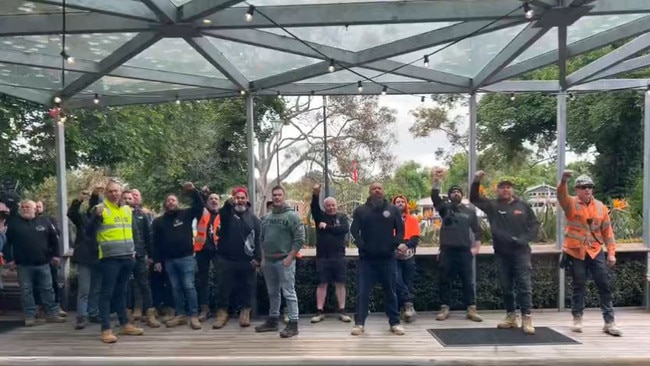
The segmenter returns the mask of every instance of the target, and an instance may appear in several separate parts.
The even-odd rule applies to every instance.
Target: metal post
[[[327,130],[327,115],[326,111],[327,101],[326,96],[323,96],[322,105],[323,103],[323,116],[324,150],[324,179],[325,197],[330,197],[329,176],[329,169],[328,164],[329,160],[328,153]]]
[[[277,176],[276,181],[277,179],[277,185],[279,186],[281,185],[280,174],[280,166],[279,153],[280,155],[279,148],[279,142],[276,142],[275,144],[276,156],[276,170]]]
[[[253,213],[257,213],[256,200],[257,197],[255,171],[255,152],[254,120],[254,101],[253,96],[249,94],[246,100],[246,116],[247,146],[247,162],[248,184],[248,188],[249,202]],[[257,315],[257,300],[258,280],[258,276],[255,274],[254,285],[252,289],[251,299],[252,315],[253,317]]]
[[[70,272],[70,261],[68,260],[71,256],[69,244],[69,229],[67,215],[67,188],[66,167],[65,144],[65,120],[59,115],[56,119],[54,131],[55,139],[56,161],[57,193],[57,217],[59,225],[60,240],[62,247],[62,255],[61,268],[63,269],[64,285],[64,295],[62,301],[64,307],[67,307],[67,302],[69,291],[69,287],[68,280]],[[59,279],[53,279],[55,282]]]
[[[566,107],[567,95],[565,91],[560,91],[557,96],[557,114],[556,118],[557,138],[557,168],[556,181],[559,182],[565,169],[566,159],[565,161],[567,126],[567,120]],[[556,244],[558,249],[562,251],[562,245],[564,237],[564,224],[565,218],[564,214],[559,207],[556,207]],[[558,268],[558,311],[563,311],[565,308],[565,272],[563,268]]]
[[[645,92],[644,107],[644,148],[643,171],[643,241],[647,249],[650,248],[650,89]],[[645,306],[646,310],[650,310],[650,252],[647,252],[647,259],[646,270],[645,293],[646,297]]]
[[[474,176],[477,170],[477,102],[475,93],[471,93],[469,101],[469,145],[468,168],[468,191],[474,179]],[[473,290],[476,297],[477,268],[476,256],[474,257],[472,263]]]

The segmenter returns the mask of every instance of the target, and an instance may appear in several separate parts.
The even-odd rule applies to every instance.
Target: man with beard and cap
[[[195,263],[194,259],[193,230],[192,224],[194,219],[200,219],[203,212],[203,201],[199,192],[192,182],[184,183],[184,190],[192,199],[192,206],[187,209],[180,209],[178,199],[176,195],[171,194],[166,197],[164,207],[165,213],[153,221],[154,256],[154,267],[156,271],[162,271],[163,263],[172,287],[175,308],[174,317],[166,322],[167,328],[187,324],[189,315],[190,328],[197,330],[202,328],[199,319],[199,307],[195,284]],[[185,306],[186,301],[188,312]]]
[[[370,293],[378,281],[381,285],[383,290],[385,312],[388,317],[391,332],[397,335],[404,335],[405,331],[401,325],[396,293],[396,262],[395,251],[399,248],[403,249],[405,231],[401,213],[398,208],[391,204],[384,197],[384,192],[382,184],[375,182],[370,185],[368,201],[354,210],[350,233],[354,238],[359,251],[359,255],[357,263],[357,294],[355,320],[355,324],[351,332],[352,335],[361,335],[364,331],[365,321],[368,315]]]
[[[479,239],[482,233],[475,210],[461,203],[463,196],[462,189],[456,185],[449,187],[447,195],[448,201],[444,201],[440,194],[444,170],[440,168],[434,168],[432,177],[433,186],[431,196],[434,207],[440,216],[442,221],[440,232],[439,277],[441,308],[435,319],[441,321],[448,319],[450,314],[451,294],[451,285],[455,275],[459,274],[462,284],[463,304],[467,310],[466,317],[470,320],[481,323],[482,319],[477,313],[474,289],[473,268],[473,258],[478,254],[481,243]]]
[[[496,326],[500,329],[519,328],[516,313],[516,305],[519,305],[522,316],[522,328],[524,333],[531,335],[535,333],[532,321],[531,249],[529,242],[537,237],[540,225],[530,205],[514,196],[513,183],[507,179],[501,179],[497,185],[497,199],[488,199],[482,196],[479,191],[481,180],[487,175],[482,171],[477,171],[470,190],[470,202],[483,211],[487,216],[490,226],[494,251],[498,266],[504,302],[507,314],[505,320]],[[517,294],[515,303],[515,286]]]
[[[567,184],[572,172],[565,171],[557,188],[558,201],[564,212],[566,217],[565,241],[563,247],[563,257],[562,266],[572,275],[572,305],[573,325],[570,329],[574,332],[582,332],[582,318],[585,305],[585,294],[587,278],[589,272],[598,290],[601,310],[605,324],[602,330],[606,333],[615,336],[621,336],[622,332],[615,322],[612,297],[610,269],[616,264],[615,252],[616,244],[608,210],[604,204],[593,197],[594,182],[589,176],[583,175],[577,177],[574,184],[576,196],[569,196]]]
[[[394,197],[392,203],[400,210],[405,229],[404,242],[399,245],[396,251],[396,291],[398,302],[398,307],[404,310],[404,318],[407,323],[413,321],[415,314],[413,303],[414,298],[413,285],[413,281],[415,273],[415,253],[420,237],[420,226],[416,217],[410,215],[408,207],[408,200],[406,196],[402,195]]]
[[[210,311],[210,273],[211,263],[216,268],[217,257],[216,257],[218,238],[217,232],[220,226],[220,218],[219,211],[220,199],[218,194],[214,193],[210,193],[208,187],[203,187],[201,193],[205,195],[206,201],[201,217],[197,220],[196,233],[194,240],[194,252],[197,265],[196,284],[198,299],[200,307],[199,321],[205,321],[209,315]]]
[[[218,233],[219,239],[217,249],[217,262],[215,266],[217,273],[217,316],[213,325],[214,329],[222,328],[227,323],[229,306],[233,303],[240,309],[239,324],[242,328],[250,326],[251,306],[251,298],[255,287],[256,271],[261,261],[260,232],[260,220],[253,212],[248,201],[248,193],[245,187],[237,187],[232,190],[231,196],[219,211],[221,222]]]

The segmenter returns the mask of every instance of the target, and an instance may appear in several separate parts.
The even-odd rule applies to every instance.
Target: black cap
[[[452,185],[448,190],[448,196],[450,196],[453,191],[459,191],[463,196],[463,192],[460,186],[456,185]]]

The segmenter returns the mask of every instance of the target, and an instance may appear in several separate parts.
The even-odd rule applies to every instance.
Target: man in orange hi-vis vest
[[[220,201],[219,196],[215,193],[210,193],[208,187],[203,187],[201,191],[206,196],[206,201],[201,218],[198,220],[193,244],[197,266],[196,285],[199,305],[201,310],[199,316],[199,321],[205,321],[210,312],[210,266],[212,262],[216,269],[216,254],[218,238],[217,234],[220,224],[219,207]]]
[[[572,307],[573,323],[571,330],[575,332],[582,332],[582,321],[587,275],[587,271],[591,274],[599,293],[600,305],[605,323],[603,331],[608,334],[615,336],[621,336],[622,332],[615,322],[609,269],[615,265],[616,261],[615,254],[616,244],[607,207],[600,201],[593,197],[594,182],[589,176],[583,175],[577,177],[574,184],[576,196],[569,196],[567,184],[572,172],[565,171],[557,188],[558,201],[566,216],[566,225],[561,266],[568,270],[573,279]]]

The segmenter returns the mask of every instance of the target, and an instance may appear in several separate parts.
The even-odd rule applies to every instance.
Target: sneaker
[[[74,329],[79,330],[80,330],[84,329],[87,323],[87,321],[85,317],[78,317],[75,324]]]
[[[403,327],[399,324],[394,325],[390,326],[390,330],[393,334],[398,335],[405,335],[405,331]]]
[[[364,333],[364,326],[362,325],[357,325],[359,324],[355,325],[354,326],[351,331],[351,335],[358,336]]]
[[[318,314],[311,318],[311,323],[318,323],[324,320],[325,318],[325,316],[322,310],[320,310],[319,309]]]
[[[269,317],[264,323],[255,327],[255,331],[258,332],[270,332],[277,331],[279,330],[278,319],[273,317]]]
[[[573,318],[573,323],[570,329],[572,332],[581,333],[582,333],[582,316],[580,315],[574,315]]]
[[[440,311],[437,313],[436,318],[437,321],[443,321],[449,318],[450,313],[450,309],[448,305],[441,305]]]
[[[519,327],[516,314],[513,312],[511,313],[507,313],[507,314],[504,320],[497,325],[497,328],[502,329],[506,329],[517,328]]]
[[[296,321],[291,321],[286,325],[285,329],[280,332],[280,337],[283,338],[290,338],[295,336],[299,334],[298,327],[298,322]]]
[[[614,321],[613,321],[606,323],[603,328],[603,331],[608,334],[614,336],[622,336],[622,330],[616,325]]]

